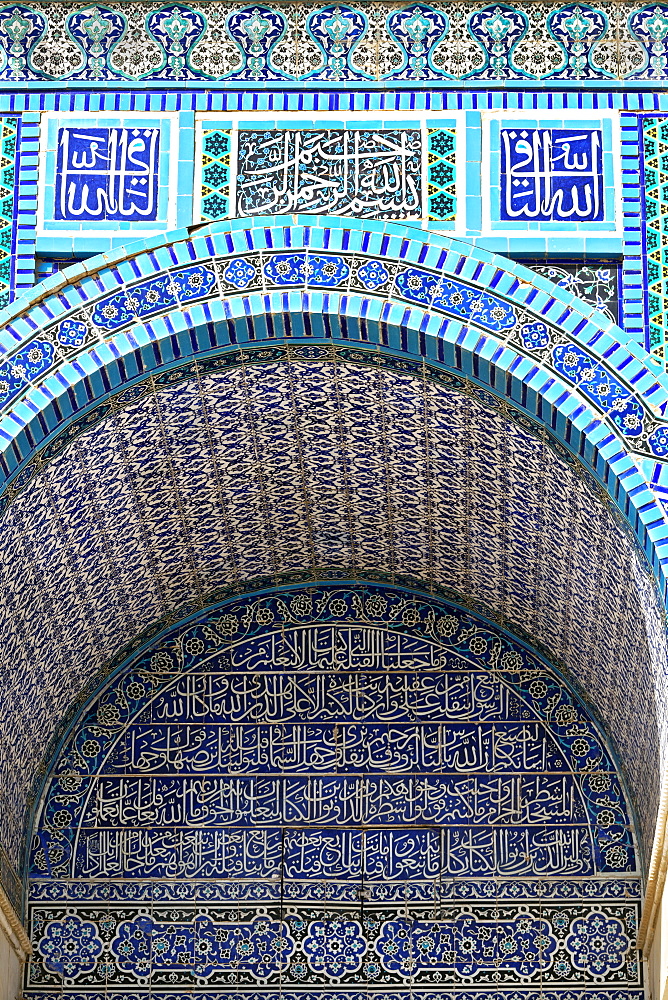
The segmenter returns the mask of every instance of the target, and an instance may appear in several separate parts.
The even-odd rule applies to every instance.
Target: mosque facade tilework
[[[288,283],[294,281],[298,287],[305,283],[305,272],[309,270],[309,277],[315,278],[316,282],[320,280],[318,276],[320,272],[319,268],[323,258],[327,258],[326,263],[333,263],[329,258],[336,257],[339,261],[333,271],[329,268],[329,273],[322,272],[326,281],[339,280],[338,270],[343,263],[340,252],[338,255],[332,252],[337,240],[346,239],[350,249],[350,240],[352,239],[355,227],[352,221],[346,223],[347,229],[322,229],[322,238],[315,239],[315,233],[320,231],[317,225],[310,226],[311,221],[305,217],[304,221],[309,223],[303,231],[293,228],[287,236],[287,231],[278,227],[274,231],[270,241],[266,229],[262,227],[262,222],[257,222],[255,230],[246,230],[239,224],[227,232],[219,224],[220,234],[216,229],[213,236],[208,237],[201,231],[199,246],[201,254],[206,247],[206,253],[210,255],[217,239],[222,238],[222,245],[229,250],[234,250],[235,242],[240,252],[243,252],[241,247],[249,248],[249,240],[259,248],[261,242],[265,239],[265,246],[260,255],[263,261],[267,261],[273,271],[275,270],[279,279],[283,280],[282,267],[286,262],[297,268],[302,267],[302,271],[293,278],[287,273]],[[174,277],[165,281],[160,285],[161,279],[156,275],[155,260],[150,254],[145,257],[140,256],[135,259],[130,271],[127,266],[128,262],[118,261],[118,267],[123,269],[114,276],[113,267],[108,273],[103,269],[95,280],[91,281],[85,267],[81,268],[76,272],[86,284],[73,283],[72,289],[79,298],[84,287],[88,288],[88,294],[92,295],[90,306],[92,313],[100,306],[100,312],[105,323],[110,322],[114,324],[119,314],[117,312],[112,315],[104,316],[104,310],[110,303],[115,310],[120,303],[120,296],[135,298],[132,289],[138,284],[135,280],[137,274],[146,273],[151,276],[144,279],[140,279],[155,284],[157,290],[161,289],[168,297],[176,295],[178,301],[182,300],[189,310],[192,309],[191,296],[195,299],[202,293],[206,296],[211,289],[207,289],[206,268],[206,261],[203,257],[203,263],[193,263],[193,251],[196,244],[190,244],[186,241],[182,246],[178,242],[171,252],[173,255],[170,260],[183,260],[183,265],[172,265]],[[397,272],[410,276],[415,268],[407,267],[406,260],[422,260],[424,265],[428,267],[432,261],[443,258],[443,252],[445,245],[439,249],[432,240],[432,245],[416,241],[414,248],[412,245],[413,241],[404,239],[405,234],[396,228],[396,224],[376,223],[373,230],[374,223],[368,223],[372,228],[368,235],[369,240],[378,242],[381,256],[376,261],[373,268],[386,267],[391,263],[391,254],[388,254],[388,247],[402,248],[399,260],[403,260]],[[634,587],[640,585],[638,593],[639,604],[634,605],[629,618],[619,610],[610,613],[619,620],[621,614],[624,621],[637,621],[639,615],[645,616],[647,627],[652,635],[650,646],[645,652],[636,651],[628,654],[633,656],[636,663],[644,656],[647,664],[648,678],[655,675],[654,673],[661,663],[663,655],[661,648],[661,628],[659,624],[657,633],[657,623],[649,624],[653,619],[651,585],[647,584],[639,585],[642,579],[642,569],[630,571],[635,580]],[[509,282],[516,288],[522,287],[521,282],[516,281],[526,273],[520,268],[516,268],[516,278],[512,273],[512,266],[508,263],[504,265],[508,272],[504,274],[503,270],[495,270],[490,266],[493,259],[489,261],[481,261],[477,264],[472,259],[465,256],[455,256],[450,258],[449,266],[455,274],[461,274],[467,276],[469,281],[475,280],[476,275],[480,276],[483,272],[492,296],[499,299],[499,304],[504,301],[503,295],[504,291],[508,296]],[[533,280],[535,287],[531,294],[531,298],[527,300],[523,292],[524,299],[529,302],[530,308],[539,310],[538,315],[544,316],[542,321],[551,322],[549,318],[552,314],[565,324],[568,317],[574,309],[583,316],[587,314],[587,307],[583,304],[571,299],[549,282],[536,276]],[[30,497],[34,497],[38,479],[42,475],[41,466],[42,459],[40,457],[30,469],[26,468],[12,483],[11,495],[16,496],[16,501],[9,509],[6,516],[13,518],[17,503],[30,502]],[[641,810],[649,809],[646,821],[644,811],[642,815],[644,829],[649,829],[648,822],[652,808],[652,804],[655,800],[656,790],[649,787],[647,781],[651,774],[650,766],[639,768],[637,780],[638,784],[634,785],[637,790],[638,800],[642,803]],[[34,314],[36,319],[39,312],[40,321],[48,327],[51,321],[48,317],[53,317],[53,306],[49,303],[59,301],[58,309],[61,316],[67,316],[67,295],[72,293],[66,289],[58,293],[58,299],[46,299],[37,306],[38,312]],[[91,426],[97,424],[101,418],[104,422],[110,415],[108,404],[104,404],[98,414],[90,413],[79,422],[79,426],[72,424],[71,431],[74,436],[82,431],[91,430]],[[20,815],[21,809],[20,803],[27,787],[19,782],[17,786],[16,798],[13,802],[8,800],[6,814],[8,823],[11,827],[13,817],[15,822]],[[82,346],[78,341],[82,331],[75,325],[70,325],[69,318],[61,319],[57,321],[64,333],[67,326],[67,336],[71,342],[70,346],[77,350]],[[425,376],[425,372],[422,362],[415,360],[399,360],[398,369],[405,372],[412,371],[416,379],[423,380]],[[526,617],[528,605],[524,605],[520,602],[515,609],[508,614],[509,621],[514,629],[522,628],[522,623],[526,623]],[[327,246],[329,252],[324,253],[311,248],[306,252],[298,250],[298,239],[303,239],[305,233],[312,233],[317,245]],[[226,322],[236,314],[241,316],[245,313],[249,317],[247,334],[251,342],[261,330],[259,324],[254,327],[249,314],[244,307],[241,311],[231,308],[227,316]],[[313,346],[293,347],[289,351],[304,350],[304,359],[317,360],[323,350],[327,357],[327,349],[323,346],[317,346],[313,343]],[[61,442],[52,442],[43,454],[47,460],[55,454],[59,460],[64,461],[67,450],[63,451],[62,444],[67,442],[67,437]],[[236,254],[229,254],[223,269],[223,274],[234,263],[233,277],[237,277],[237,272],[244,269],[240,264],[242,258]],[[92,608],[86,611],[82,619],[80,611],[73,612],[68,616],[71,623],[78,622],[74,627],[81,637],[80,627],[93,610]],[[144,585],[134,583],[132,590],[141,596],[143,612],[152,606],[148,599]],[[128,292],[110,292],[106,289],[113,289],[115,280],[118,289],[118,276],[122,273],[126,273],[128,277]],[[620,736],[625,724],[620,719],[620,723],[609,723],[609,727],[619,742],[627,746],[625,737]],[[159,301],[147,301],[149,312],[148,320],[153,324],[157,322],[152,317],[151,309],[157,309],[158,321],[162,322],[165,318],[160,316],[160,296],[158,296]],[[606,687],[604,695],[601,688],[592,694],[592,700],[599,705],[601,700],[610,702],[610,691]],[[208,367],[205,363],[203,368],[189,369],[186,374],[186,378],[195,376],[199,380],[200,372],[216,371],[216,366]],[[271,350],[276,350],[267,343],[265,347],[258,350],[258,358],[260,362],[269,360],[271,356]],[[21,329],[26,330],[30,329],[34,335],[35,325],[32,321],[22,326],[7,326],[8,332],[18,334]],[[300,572],[296,566],[291,569],[286,567],[279,570],[280,562],[278,563],[272,562],[273,568],[270,573],[270,578],[278,572],[283,573]],[[175,377],[178,381],[176,373],[166,371],[163,380],[156,384],[167,386],[173,384]],[[488,585],[481,580],[473,586],[473,592],[477,594],[476,601],[480,601],[480,596]],[[373,574],[379,572],[377,566],[365,560],[363,568],[364,575]],[[659,382],[655,383],[655,387],[650,392],[651,386],[645,381],[643,390],[645,394],[649,393],[648,400],[660,390]],[[649,755],[647,759],[651,759],[654,736],[651,731],[646,733],[648,740],[645,752]],[[382,369],[387,368],[390,359],[376,354],[371,356],[376,363],[380,364]],[[411,562],[404,567],[408,574],[415,576],[415,569],[420,560],[413,558]],[[644,704],[637,712],[646,718],[650,718],[652,709],[649,704]],[[364,353],[359,351],[355,352],[354,347],[351,357],[345,360],[360,362],[364,360]],[[246,352],[242,352],[238,359],[242,363],[242,368],[251,364],[251,358]],[[221,362],[223,372],[233,360],[232,355],[222,355]],[[289,410],[308,411],[309,407],[297,402],[290,404]],[[154,566],[161,565],[163,557],[155,552],[150,563]],[[435,584],[432,583],[430,578],[430,585],[443,586],[448,578],[452,582],[450,571]],[[450,385],[452,376],[442,372],[440,378],[443,384]],[[103,635],[100,631],[101,624],[98,615],[94,614],[98,639]],[[594,335],[593,326],[587,336],[592,343],[600,338],[601,333]],[[354,564],[351,568],[343,571],[356,576],[360,571],[359,566]],[[88,369],[88,363],[84,360],[85,354],[80,354],[77,364],[82,372],[81,363]],[[563,458],[568,456],[568,452],[557,444],[557,453]],[[177,590],[182,594],[184,582],[171,580],[169,586],[177,582]],[[134,388],[127,396],[126,402],[134,402],[136,390]],[[278,234],[282,234],[284,249],[280,250],[277,246]],[[136,336],[137,326],[126,327],[132,338]],[[452,502],[441,503],[436,503],[444,509],[452,510]],[[277,301],[277,305],[282,302],[280,308],[284,309],[288,307],[283,299],[283,292]],[[498,599],[491,597],[489,607],[493,609],[498,606]],[[443,528],[435,526],[429,529],[430,533],[440,534]],[[208,330],[208,350],[211,346],[210,327],[205,324],[203,331]],[[247,579],[251,568],[241,569],[241,577]],[[618,363],[622,364],[622,369],[627,366],[631,360],[631,355],[627,355],[627,359],[625,363],[618,359]],[[614,656],[620,654],[622,647],[618,641],[615,646]],[[287,324],[293,322],[287,314],[279,322]],[[167,310],[166,316],[169,316],[171,297],[169,301],[162,304]],[[627,569],[623,571],[622,578],[628,577],[629,569],[634,563],[629,563]],[[304,551],[313,549],[313,539],[311,537]],[[538,424],[536,430],[539,441],[544,435]],[[426,561],[429,566],[434,565],[434,556],[430,555]],[[258,304],[266,301],[258,290],[257,297]],[[638,752],[637,745],[637,735],[634,733],[635,746],[634,753],[637,759]],[[274,310],[271,321],[275,323],[279,321],[278,315]],[[529,428],[525,417],[520,422],[520,427]],[[165,341],[164,351],[172,341],[169,335]],[[20,490],[28,483],[28,491],[20,496]],[[404,497],[399,505],[404,509],[407,505],[407,501]],[[551,288],[555,289],[553,294],[547,296],[543,293]],[[526,510],[526,504],[523,499],[519,504],[520,509]],[[287,523],[291,519],[283,514],[281,523]],[[215,405],[213,409],[223,411],[227,403],[223,406]],[[133,441],[131,452],[135,455],[137,442]],[[206,602],[208,598],[204,595],[198,596],[197,600]],[[588,522],[588,537],[591,537],[591,518]],[[93,576],[99,576],[100,569],[99,565],[93,572]],[[179,510],[183,511],[183,501],[179,500],[177,505]],[[90,532],[84,528],[78,530],[88,537]],[[137,625],[133,626],[126,626],[130,632],[136,631]],[[555,481],[561,480],[563,484],[563,474],[555,476]],[[20,711],[18,703],[9,703],[16,710]],[[174,534],[172,530],[170,546],[173,550]],[[319,294],[317,286],[308,295]],[[496,322],[504,317],[492,317],[490,312],[490,318]],[[341,546],[340,537],[335,546],[334,551]],[[76,674],[80,677],[79,668],[72,666]],[[39,557],[39,548],[34,548],[34,555]],[[118,582],[110,587],[110,591],[118,588]],[[85,404],[87,397],[80,395],[81,402]],[[424,413],[426,404],[422,403],[419,408]],[[316,564],[321,564],[324,560],[316,557]],[[611,675],[611,666],[606,666],[606,672]],[[423,577],[426,570],[422,569],[418,580]],[[133,538],[138,538],[137,533],[133,530],[131,534]],[[306,492],[310,495],[313,493],[313,489],[309,487]],[[364,262],[358,266],[365,266],[369,261],[363,258]],[[392,575],[396,579],[397,570],[393,568]],[[481,325],[479,333],[485,333],[485,328]],[[150,463],[151,447],[146,459]],[[601,612],[600,601],[597,607],[597,614]],[[303,382],[303,376],[299,375],[297,382]],[[542,637],[537,641],[544,644],[546,640]],[[241,277],[245,280],[249,277],[245,272]],[[133,303],[130,307],[133,311],[138,307]],[[492,397],[483,394],[483,398],[491,400]],[[313,336],[313,331],[305,331],[309,336]],[[192,562],[192,556],[187,556],[187,562]],[[261,335],[266,341],[267,331]],[[565,519],[572,524],[572,516]],[[311,247],[311,236],[306,244]],[[155,338],[156,347],[161,338]],[[615,545],[615,551],[617,556],[619,546]],[[605,588],[607,593],[610,585],[606,583]],[[157,333],[157,327],[153,325],[154,334]],[[283,332],[288,333],[288,326],[286,325]],[[396,529],[395,525],[392,529],[392,538]],[[113,647],[113,642],[107,648],[111,651]],[[589,654],[585,654],[585,658],[589,663]],[[191,277],[198,278],[193,282],[189,281]],[[127,380],[127,373],[123,375],[123,380]],[[412,294],[417,290],[408,288]],[[29,537],[32,532],[27,532],[25,537]],[[58,676],[62,678],[62,673],[59,669]],[[267,252],[267,246],[272,246],[271,250]],[[402,532],[403,528],[398,532],[397,539]],[[301,298],[302,307],[306,300]],[[291,354],[290,357],[299,357],[299,354],[295,355]],[[95,383],[90,381],[91,390]],[[535,293],[541,290],[537,299]],[[465,439],[470,439],[470,436],[463,435]],[[167,423],[171,425],[173,421],[169,419]],[[192,447],[187,447],[187,451],[192,451]],[[443,468],[447,467],[449,463],[445,462]],[[14,825],[14,831],[18,831],[18,827]],[[178,288],[167,287],[172,284]],[[420,491],[421,487],[417,489],[416,496]],[[466,332],[466,328],[462,328],[462,333]],[[110,466],[112,473],[115,466]],[[146,515],[141,519],[146,522]],[[498,615],[498,610],[491,612]],[[120,640],[121,631],[116,641]],[[593,394],[592,402],[597,395]],[[198,593],[201,586],[198,582]],[[508,461],[504,457],[503,464]],[[280,290],[280,280],[277,288]],[[292,330],[292,335],[298,331]],[[128,355],[128,362],[132,356]],[[261,533],[259,525],[257,531]],[[162,551],[159,546],[157,552]],[[326,239],[330,242],[321,242]],[[347,292],[351,290],[346,286]],[[45,588],[40,586],[42,592]],[[160,252],[158,247],[155,252]],[[396,237],[402,237],[399,241]],[[654,408],[658,405],[654,402]],[[427,404],[427,410],[431,409]],[[178,422],[184,422],[181,418]],[[151,492],[155,495],[155,489]],[[73,359],[77,356],[72,354]],[[386,406],[385,400],[382,405]],[[171,597],[170,602],[175,598]],[[660,739],[657,732],[657,739]],[[61,283],[63,279],[58,279]],[[490,308],[495,308],[492,304]],[[406,575],[402,570],[402,575]],[[407,345],[404,349],[408,350]]]
[[[0,868],[18,910],[27,800],[33,804],[28,917],[35,950],[25,983],[31,1000],[143,1000],[149,995],[337,1000],[433,998],[569,998],[584,987],[595,1000],[642,1000],[641,973],[633,950],[643,862],[646,867],[658,794],[655,761],[666,752],[665,611],[668,480],[668,382],[665,375],[664,123],[668,121],[668,3],[209,3],[71,5],[48,0],[0,8],[0,182],[0,516],[2,520]],[[543,806],[540,834],[498,816],[469,837],[444,812],[433,815],[380,766],[376,791],[412,830],[360,830],[330,812],[362,801],[354,760],[328,778],[297,765],[287,784],[264,760],[248,773],[184,774],[172,755],[160,775],[148,765],[168,737],[153,705],[174,682],[153,668],[174,653],[186,688],[200,658],[231,656],[232,620],[246,628],[248,663],[267,640],[269,622],[295,613],[293,650],[316,650],[324,624],[337,650],[372,606],[386,633],[400,625],[421,656],[448,654],[438,669],[455,686],[457,659],[507,685],[494,707],[497,730],[538,721],[558,776],[513,768],[522,803],[561,799],[561,828],[554,837]],[[450,790],[490,811],[496,801],[467,757]],[[248,777],[257,814],[229,831],[223,813]],[[384,744],[386,719],[339,719],[365,747]],[[310,802],[307,833],[268,822],[271,794],[292,819]],[[168,800],[171,812],[185,802],[180,833],[145,817]],[[185,714],[175,725],[206,730],[221,720]],[[422,796],[437,804],[446,792],[427,775]],[[442,632],[418,636],[423,613]],[[45,742],[55,769],[43,785]],[[373,659],[380,645],[351,645]],[[615,680],[633,664],[632,684]],[[469,859],[456,873],[459,846]]]

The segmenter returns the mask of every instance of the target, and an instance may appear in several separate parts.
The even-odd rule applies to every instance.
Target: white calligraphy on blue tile
[[[159,128],[141,130],[125,128],[91,129],[62,128],[59,137],[59,169],[56,180],[57,198],[57,213],[61,219],[147,218],[152,220],[156,215],[156,185],[159,149]]]

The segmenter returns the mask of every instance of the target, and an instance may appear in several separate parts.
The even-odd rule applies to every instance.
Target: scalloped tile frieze
[[[174,3],[152,8],[133,2],[76,6],[55,2],[7,5],[0,8],[0,80],[28,83],[40,81],[227,81],[253,88],[262,83],[308,82],[312,84],[394,82],[438,84],[462,80],[490,83],[503,80],[540,80],[560,85],[563,81],[662,80],[668,76],[668,4],[587,3],[408,3],[402,6],[378,0],[359,4]]]

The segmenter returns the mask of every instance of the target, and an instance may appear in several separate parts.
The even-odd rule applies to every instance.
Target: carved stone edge
[[[5,891],[0,884],[0,928],[4,933],[11,947],[21,962],[25,962],[32,953],[32,946],[24,928]]]
[[[668,872],[668,839],[667,835],[668,819],[668,769],[665,769],[663,777],[661,795],[656,821],[655,834],[646,886],[642,920],[639,927],[637,947],[647,952],[651,949]]]

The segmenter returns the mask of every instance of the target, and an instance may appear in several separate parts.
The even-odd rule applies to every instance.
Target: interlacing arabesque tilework
[[[595,306],[597,310],[617,324],[620,320],[619,288],[621,275],[619,262],[614,260],[579,262],[556,260],[550,262],[528,263],[529,267],[537,273],[546,276],[556,284],[566,289],[582,301]]]
[[[79,85],[109,81],[228,81],[247,85],[307,81],[313,85],[349,82],[438,83],[460,80],[492,84],[496,81],[529,79],[553,81],[662,80],[668,76],[668,6],[664,3],[495,3],[445,2],[395,4],[378,1],[357,4],[269,3],[174,3],[153,7],[124,3],[77,5],[54,2],[9,4],[0,9],[1,79],[20,83],[67,80]]]
[[[539,987],[548,1000],[570,996],[594,979],[602,997],[642,998],[639,961],[633,948],[640,890],[631,820],[622,783],[605,741],[581,701],[544,661],[490,623],[452,604],[389,587],[331,584],[234,599],[174,630],[123,665],[78,713],[47,778],[30,845],[30,922],[35,946],[26,981],[27,998],[96,996],[102,988],[127,997],[143,986],[171,995],[180,988],[251,991],[258,1000],[301,989],[300,997],[331,987],[336,998],[355,998],[360,990],[413,990],[421,1000],[441,989]]]

